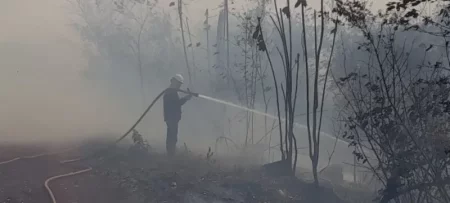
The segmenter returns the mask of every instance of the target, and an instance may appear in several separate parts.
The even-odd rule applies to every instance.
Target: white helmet
[[[182,75],[181,74],[177,74],[173,77],[171,78],[174,79],[179,82],[183,84],[184,83],[184,79]]]

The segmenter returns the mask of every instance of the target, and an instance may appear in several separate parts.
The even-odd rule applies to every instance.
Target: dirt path
[[[47,203],[51,202],[50,198],[44,186],[44,181],[53,176],[64,174],[84,169],[89,167],[78,163],[64,164],[60,164],[59,161],[77,156],[76,151],[59,155],[52,155],[29,159],[23,159],[0,165],[0,203]],[[121,194],[120,190],[108,183],[107,179],[95,175],[95,170],[71,177],[67,177],[51,181],[49,185],[53,192],[58,203],[110,203],[119,202],[121,198]],[[41,153],[46,151],[38,149],[22,148],[16,146],[12,147],[1,147],[0,162],[12,159],[21,156],[27,156]]]

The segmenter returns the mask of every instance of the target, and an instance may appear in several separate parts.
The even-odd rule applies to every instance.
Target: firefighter
[[[189,94],[183,98],[179,98],[178,91],[183,83],[184,80],[181,74],[177,74],[171,78],[170,83],[170,87],[166,91],[163,97],[164,119],[166,123],[167,127],[166,148],[168,156],[173,156],[175,153],[177,140],[178,128],[178,124],[181,119],[181,106],[191,99],[193,95]]]

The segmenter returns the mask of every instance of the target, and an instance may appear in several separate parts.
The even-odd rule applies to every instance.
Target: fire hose
[[[97,150],[90,154],[86,156],[74,159],[60,161],[61,164],[76,162],[89,159],[98,156],[102,153],[106,152],[129,135],[142,120],[154,105],[169,88],[159,93],[156,97],[133,125],[120,137],[108,146],[103,149]],[[51,199],[52,203],[57,203],[56,199],[50,187],[49,188],[49,183],[54,180],[65,177],[68,177],[89,172],[93,168],[89,167],[82,170],[60,175],[54,176],[49,178],[45,181],[44,186],[46,188],[47,192]],[[58,154],[78,148],[79,147],[73,147],[62,151],[50,153],[44,153],[36,155],[29,156],[19,157],[6,161],[0,162],[0,166],[1,165],[24,159],[30,159],[48,155]],[[180,92],[197,97],[199,97],[199,94],[179,89],[176,89],[176,91]],[[202,94],[200,97],[205,98]],[[331,181],[327,180],[328,182],[332,183]],[[237,105],[232,105],[235,106]]]
[[[60,161],[61,164],[69,163],[84,160],[95,157],[107,151],[113,147],[118,143],[128,136],[142,120],[154,105],[169,88],[167,88],[157,95],[157,96],[151,103],[135,123],[120,137],[116,140],[109,146],[103,149],[98,150],[87,156],[80,158]],[[82,170],[65,174],[54,176],[49,178],[45,181],[44,185],[52,202],[53,203],[57,203],[56,199],[50,187],[49,188],[49,183],[53,180],[59,179],[60,178],[72,176],[88,172],[92,170],[90,166],[89,168]],[[61,153],[75,149],[74,147],[69,149],[58,152],[52,153],[46,153],[35,155],[22,157],[18,157],[7,161],[0,162],[0,165],[10,163],[18,160],[35,158],[47,155],[52,155]],[[199,96],[199,94],[179,89],[175,89],[180,92],[197,97]]]

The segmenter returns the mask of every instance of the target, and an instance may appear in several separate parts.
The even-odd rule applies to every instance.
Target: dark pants
[[[176,121],[166,121],[167,128],[166,147],[167,153],[169,156],[173,156],[175,153],[177,140],[178,128],[178,122]]]

